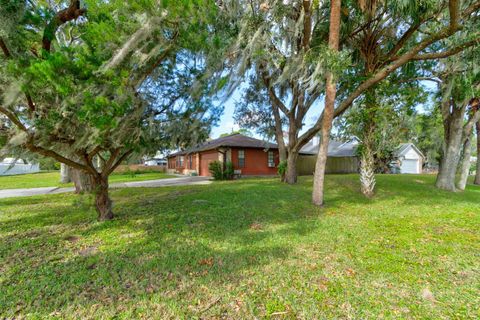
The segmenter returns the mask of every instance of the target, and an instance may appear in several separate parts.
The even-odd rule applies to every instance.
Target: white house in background
[[[0,164],[0,176],[11,175],[15,175],[33,173],[39,172],[40,168],[38,163],[29,163],[25,160],[12,158],[5,158]]]
[[[328,148],[328,153],[326,173],[357,173],[359,170],[359,160],[357,154],[357,150],[359,143],[359,139],[355,137],[346,142],[330,141]],[[412,143],[403,143],[398,146],[395,152],[395,156],[397,168],[397,173],[408,174],[421,174],[424,160],[425,158],[421,151]],[[315,159],[319,149],[319,142],[318,138],[314,138],[302,148],[301,152],[304,154],[300,156],[297,168],[300,174],[313,174],[315,166]]]
[[[146,166],[167,166],[167,160],[163,153],[159,151],[157,151],[157,153],[152,157],[143,157],[143,164]]]
[[[402,143],[397,149],[395,153],[396,158],[400,161],[400,173],[405,174],[421,174],[422,172],[423,163],[425,158],[421,151],[412,143]]]
[[[145,160],[144,163],[145,166],[167,166],[167,159],[163,158],[149,158]]]

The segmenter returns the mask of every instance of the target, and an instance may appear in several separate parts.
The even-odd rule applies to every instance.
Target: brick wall
[[[245,149],[237,148],[232,148],[232,154],[231,152],[232,161],[235,170],[241,170],[242,175],[277,175],[277,167],[279,163],[279,157],[278,150],[269,150],[274,152],[274,159],[275,167],[268,167],[268,152],[263,149],[243,148]],[[244,168],[240,168],[238,158],[238,150],[244,150],[245,156],[245,164]]]

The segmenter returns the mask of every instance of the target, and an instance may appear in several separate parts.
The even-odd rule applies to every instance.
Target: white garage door
[[[402,162],[401,169],[401,173],[414,174],[419,174],[418,170],[419,163],[418,165],[418,160],[410,159],[404,159]]]

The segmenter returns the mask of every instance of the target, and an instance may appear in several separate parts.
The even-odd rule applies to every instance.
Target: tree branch
[[[311,36],[312,20],[311,5],[312,5],[310,0],[303,0],[304,20],[302,44],[303,49],[306,51],[309,49],[310,45]]]
[[[3,113],[13,124],[17,126],[17,128],[24,132],[28,133],[28,130],[24,125],[18,118],[14,113],[3,107],[0,107],[0,113]]]
[[[27,141],[29,142],[25,143],[25,147],[32,152],[34,152],[40,154],[44,156],[53,158],[60,162],[65,164],[71,167],[84,171],[92,173],[89,167],[76,162],[64,157],[57,153],[51,150],[41,147],[34,145],[32,141]]]
[[[143,83],[148,76],[152,74],[157,67],[163,62],[171,51],[171,50],[173,46],[169,45],[163,52],[160,56],[157,57],[155,62],[148,68],[143,72],[141,72],[140,76],[134,81],[134,85],[137,89]],[[147,62],[146,65],[150,65]]]
[[[91,160],[101,149],[101,147],[100,146],[96,146],[89,154],[88,152],[88,159]]]
[[[129,150],[123,154],[117,161],[107,172],[107,176],[111,174],[125,159],[133,153],[133,150]]]
[[[136,49],[138,43],[139,43],[148,37],[151,33],[154,28],[153,27],[154,23],[149,20],[140,27],[124,44],[110,60],[103,66],[102,70],[107,70],[112,69],[122,63],[127,56],[132,50]]]
[[[391,63],[381,69],[371,77],[359,85],[335,110],[334,116],[335,118],[343,114],[357,98],[370,88],[384,79],[396,70],[410,61],[420,52],[434,43],[443,39],[447,38],[462,28],[460,26],[453,28],[449,25],[448,27],[436,34],[420,42],[409,51],[400,56]],[[300,136],[296,144],[296,148],[303,146],[306,143],[320,130],[322,124],[323,112],[315,124],[315,125]]]
[[[34,112],[35,110],[35,105],[30,95],[26,94],[27,102],[29,108],[31,112]]]
[[[107,176],[111,173],[108,172],[115,162],[115,161],[119,154],[121,149],[120,148],[116,148],[110,154],[110,156],[107,162],[105,163],[102,174],[103,176]]]
[[[470,47],[474,46],[479,43],[480,39],[476,39],[467,42],[454,48],[450,49],[446,51],[434,53],[427,53],[415,56],[411,59],[416,61],[421,60],[426,60],[443,59],[461,52],[466,49]]]
[[[476,11],[480,9],[480,1],[477,1],[475,2],[467,8],[465,10],[462,14],[463,19],[464,18],[467,18],[471,14]]]
[[[268,75],[266,73],[263,68],[263,66],[260,67],[263,82],[268,91],[270,99],[272,100],[272,103],[276,105],[285,115],[289,115],[290,111],[277,96],[270,84],[270,79]]]
[[[399,83],[403,83],[417,81],[430,81],[434,82],[438,84],[441,84],[442,82],[441,80],[433,77],[414,77],[416,78],[404,79],[399,81]]]
[[[0,36],[0,47],[2,50],[4,54],[7,58],[10,58],[11,56],[11,54],[6,44],[2,38]]]
[[[425,20],[420,21],[414,25],[413,25],[404,33],[400,39],[392,49],[387,53],[386,57],[394,57],[398,52],[398,51],[402,49],[407,41],[411,38],[420,27],[424,21]]]
[[[460,1],[458,0],[449,0],[449,4],[450,24],[450,29],[451,31],[455,31],[458,29],[459,25],[460,13],[459,15],[460,5]]]
[[[480,103],[478,99],[472,99],[469,103],[470,106],[473,113],[470,116],[467,122],[464,126],[463,131],[463,144],[465,141],[470,135],[473,129],[473,127],[480,119],[480,113],[478,110],[479,103]]]
[[[50,52],[51,50],[51,44],[55,37],[56,32],[60,26],[70,21],[75,20],[86,13],[86,9],[80,9],[80,0],[71,0],[69,6],[65,9],[58,12],[45,28],[44,33],[42,40],[42,47],[45,51]]]

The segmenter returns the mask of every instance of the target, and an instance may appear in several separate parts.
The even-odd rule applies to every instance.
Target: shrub
[[[220,161],[214,161],[210,163],[209,164],[208,169],[209,167],[209,172],[211,173],[215,180],[222,180],[223,178],[223,167]]]
[[[226,162],[225,170],[223,176],[224,179],[228,180],[232,180],[234,177],[234,167],[232,162],[228,161],[229,162]]]
[[[279,174],[282,178],[285,174],[287,169],[287,162],[288,161],[284,160],[280,162],[277,168],[278,175]]]
[[[38,159],[38,160],[40,167],[41,170],[51,171],[52,170],[60,170],[60,163],[55,160],[51,158],[42,157]]]
[[[209,170],[215,180],[230,180],[234,178],[234,167],[232,162],[226,162],[224,170],[223,164],[219,161],[214,161],[209,164]]]

